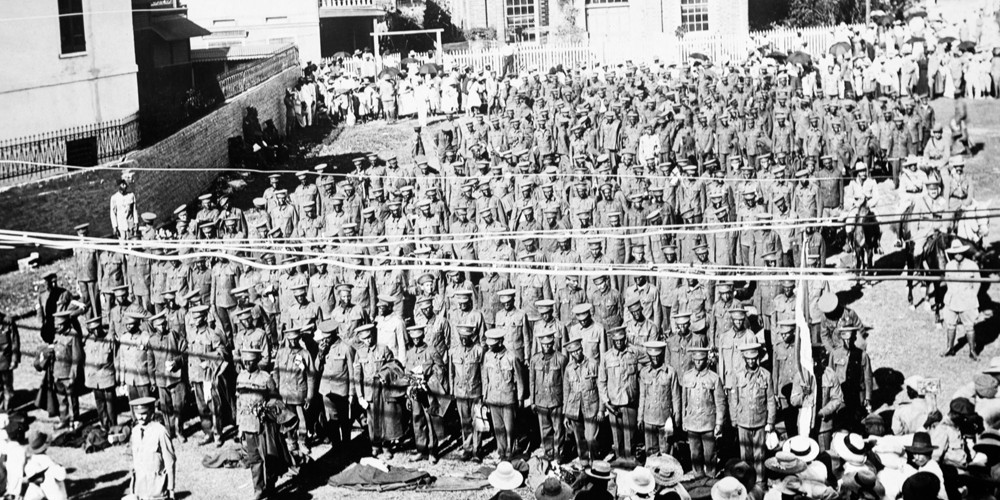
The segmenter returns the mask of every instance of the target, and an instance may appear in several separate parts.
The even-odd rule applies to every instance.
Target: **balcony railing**
[[[374,8],[381,8],[384,6],[391,5],[395,3],[390,0],[320,0],[320,8],[363,8],[367,7]]]
[[[219,80],[220,87],[225,98],[229,99],[244,92],[249,89],[258,85],[287,69],[300,66],[298,48],[292,45],[254,64],[231,73],[223,75]]]

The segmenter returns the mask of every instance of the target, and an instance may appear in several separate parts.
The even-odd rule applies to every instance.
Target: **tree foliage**
[[[772,28],[778,26],[809,27],[843,23],[852,24],[865,22],[865,0],[749,0],[750,23],[751,29],[759,30]],[[919,4],[919,0],[871,0],[871,9],[883,11],[892,15],[899,20],[903,20],[907,11]]]

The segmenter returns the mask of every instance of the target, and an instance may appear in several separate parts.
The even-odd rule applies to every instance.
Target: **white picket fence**
[[[742,61],[753,51],[761,47],[790,54],[797,51],[804,51],[816,57],[826,52],[836,41],[835,27],[824,26],[798,29],[784,28],[764,31],[750,32],[747,36],[689,35],[680,40],[673,33],[665,33],[632,37],[626,34],[608,38],[594,37],[578,42],[556,42],[543,45],[526,43],[513,45],[513,69],[519,72],[527,70],[545,70],[560,65],[567,68],[594,63],[613,65],[631,60],[637,64],[658,59],[666,63],[680,63],[689,59],[693,53],[703,54],[715,62]],[[505,58],[503,48],[495,47],[477,48],[447,52],[443,57],[445,69],[449,70],[470,67],[477,71],[490,68],[499,73],[504,69]],[[345,68],[361,75],[364,62],[353,59],[345,62]],[[383,55],[383,66],[399,67],[400,54]],[[428,59],[430,55],[418,55]]]

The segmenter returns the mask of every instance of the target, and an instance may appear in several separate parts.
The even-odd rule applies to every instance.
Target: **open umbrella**
[[[876,9],[871,11],[870,16],[873,19],[878,16],[882,16],[886,15],[886,12],[880,9]]]
[[[920,10],[913,10],[906,15],[906,20],[909,21],[917,17],[926,18],[928,15],[926,11]]]
[[[421,65],[418,71],[419,74],[426,75],[436,75],[441,71],[435,63],[426,63]]]
[[[912,37],[905,42],[908,44],[921,43],[925,42],[925,39],[921,37]]]
[[[773,51],[765,56],[765,57],[773,59],[778,62],[783,62],[787,59],[788,55],[780,51]]]
[[[335,52],[332,56],[334,60],[339,59],[350,59],[352,55],[348,53],[343,51]]]
[[[387,76],[395,78],[400,74],[399,69],[391,66],[383,68],[379,75],[380,78]]]
[[[400,64],[403,65],[414,64],[418,64],[421,62],[415,58],[409,57],[402,60],[401,60]]]
[[[801,51],[797,51],[788,57],[788,62],[794,64],[808,65],[812,64],[811,56],[807,53]]]
[[[976,46],[975,42],[969,41],[962,41],[958,46],[959,50],[970,52],[974,52]]]
[[[694,59],[703,61],[707,62],[711,59],[706,55],[702,53],[695,52],[688,55],[689,59]]]
[[[877,16],[877,17],[873,16],[873,20],[880,25],[885,26],[891,25],[894,20],[894,16],[888,14]]]
[[[829,49],[829,53],[834,56],[837,57],[851,52],[852,48],[850,44],[846,42],[839,42],[832,45]]]
[[[953,36],[946,36],[938,39],[938,43],[947,44],[954,43],[957,39]]]

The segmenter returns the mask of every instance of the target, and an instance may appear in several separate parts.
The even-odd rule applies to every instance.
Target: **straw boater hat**
[[[667,488],[675,486],[679,484],[684,473],[683,468],[678,460],[671,455],[659,454],[647,458],[645,467],[651,471],[655,480],[657,486]]]
[[[521,473],[514,469],[511,463],[507,461],[502,461],[497,466],[496,470],[490,473],[488,477],[488,481],[490,485],[499,490],[513,490],[520,487],[523,482],[523,477]]]
[[[593,478],[601,480],[610,480],[614,476],[610,465],[607,461],[600,460],[593,462],[592,466],[585,471],[587,475]]]
[[[817,458],[820,450],[817,442],[807,436],[794,436],[783,442],[782,451],[790,454],[800,459],[807,464]]]
[[[867,444],[861,435],[853,433],[838,433],[833,436],[832,445],[833,450],[843,461],[857,464],[866,462]]]

